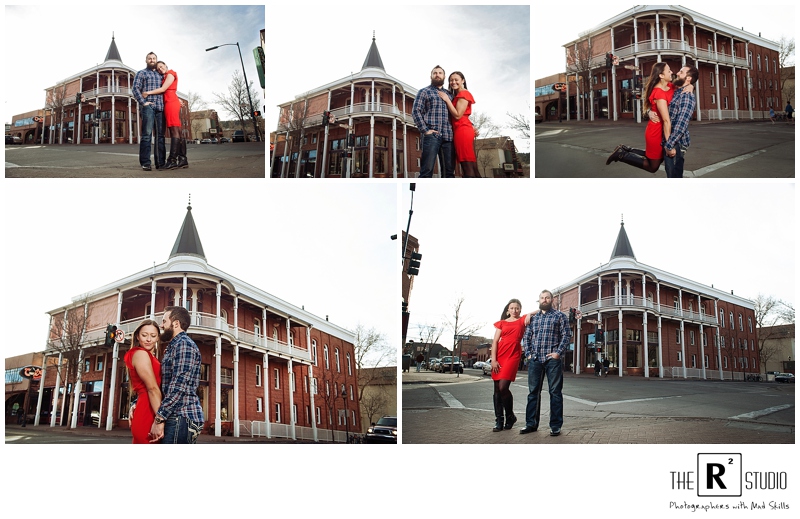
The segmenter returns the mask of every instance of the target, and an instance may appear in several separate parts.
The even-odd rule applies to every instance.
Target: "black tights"
[[[501,399],[505,399],[511,396],[510,388],[511,380],[494,380],[494,393],[499,394]]]
[[[179,126],[175,126],[173,127],[169,127],[167,128],[170,139],[174,139],[178,142],[181,138],[181,127]]]

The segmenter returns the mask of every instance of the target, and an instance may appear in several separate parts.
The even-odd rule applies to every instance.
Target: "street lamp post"
[[[244,77],[245,87],[248,97],[250,108],[250,113],[253,124],[257,142],[261,142],[261,139],[256,122],[255,112],[249,90],[249,86],[239,44],[238,42],[234,44],[223,44],[206,49],[207,52],[218,48],[222,46],[229,46],[236,45],[239,52],[240,57],[240,61],[242,65],[242,69]]]

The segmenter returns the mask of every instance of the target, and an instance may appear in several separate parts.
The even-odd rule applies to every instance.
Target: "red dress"
[[[664,155],[664,150],[662,146],[663,138],[663,122],[655,123],[650,121],[646,128],[646,145],[645,156],[651,159],[662,159]],[[666,100],[668,106],[674,96],[674,88],[671,82],[668,89],[666,91],[657,86],[653,90],[649,98],[651,108],[658,113],[656,106],[656,100],[661,99]]]
[[[475,101],[471,93],[465,90],[461,90],[452,100],[452,103],[455,107],[458,99],[462,98],[466,100],[468,104],[464,113],[460,119],[456,120],[451,116],[450,118],[454,134],[454,147],[457,162],[476,162],[476,158],[474,150],[475,131],[469,117],[471,114],[471,106]]]
[[[521,344],[525,329],[524,316],[512,322],[504,320],[494,323],[494,327],[502,331],[498,341],[497,362],[500,366],[500,373],[492,372],[492,380],[506,380],[515,381],[522,353]]]
[[[147,352],[144,349],[137,346],[128,351],[124,357],[124,361],[129,371],[131,384],[138,397],[131,427],[134,444],[141,443],[150,443],[148,436],[155,417],[155,413],[150,404],[147,389],[144,383],[137,373],[132,363],[132,359],[135,352],[139,350]],[[152,367],[159,388],[161,384],[161,372],[160,363],[155,356],[150,355]]]
[[[174,78],[174,80],[164,93],[164,102],[165,106],[164,111],[166,119],[166,123],[167,127],[181,127],[180,114],[180,102],[177,96],[177,89],[178,81],[177,74],[172,70],[168,70],[164,76],[164,81],[166,80],[167,76],[171,74]]]

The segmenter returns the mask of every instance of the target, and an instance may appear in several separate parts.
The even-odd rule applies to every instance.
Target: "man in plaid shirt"
[[[669,106],[669,113],[671,124],[671,130],[670,137],[664,142],[665,154],[665,168],[668,178],[683,178],[685,150],[690,146],[690,139],[688,125],[696,106],[696,99],[694,93],[686,91],[685,86],[695,84],[699,74],[697,69],[693,66],[685,66],[680,69],[672,83],[676,88],[673,98]]]
[[[422,154],[419,178],[432,178],[433,169],[438,155],[440,161],[440,177],[454,178],[454,159],[453,132],[446,103],[438,95],[438,90],[444,90],[452,100],[452,94],[447,90],[443,88],[445,72],[438,64],[431,72],[431,84],[427,87],[420,89],[415,98],[412,109],[412,115],[415,123],[422,136]]]
[[[563,423],[563,398],[562,394],[563,380],[562,358],[570,342],[571,334],[568,317],[553,307],[553,296],[549,290],[543,290],[539,298],[539,312],[532,316],[523,336],[523,351],[528,361],[528,378],[529,392],[526,410],[526,426],[520,430],[520,434],[532,433],[538,429],[540,415],[541,397],[544,375],[547,375],[550,400],[550,416],[549,423],[551,436],[559,436]]]
[[[186,333],[191,321],[188,310],[182,307],[171,306],[166,308],[162,320],[161,343],[168,343],[161,365],[162,377],[162,391],[163,397],[151,428],[151,441],[157,441],[163,438],[163,443],[173,443],[194,444],[203,426],[204,418],[197,391],[201,373],[201,357],[198,346]]]
[[[138,103],[139,112],[141,119],[141,134],[139,155],[140,165],[144,171],[152,171],[150,156],[153,130],[156,134],[156,146],[154,157],[156,169],[164,168],[166,156],[164,129],[165,125],[164,118],[164,107],[163,94],[149,95],[146,100],[141,93],[159,89],[162,85],[162,75],[156,71],[157,57],[155,53],[151,52],[146,56],[146,69],[138,71],[134,78],[132,92]]]

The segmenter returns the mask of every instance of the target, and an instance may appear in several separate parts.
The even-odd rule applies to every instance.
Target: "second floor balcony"
[[[581,312],[585,315],[602,310],[612,309],[617,310],[622,309],[647,310],[666,317],[701,322],[699,323],[715,326],[717,325],[717,318],[713,315],[709,315],[703,312],[698,312],[691,309],[681,309],[663,304],[659,305],[651,300],[635,296],[624,295],[620,297],[610,297],[588,302],[580,305]]]

